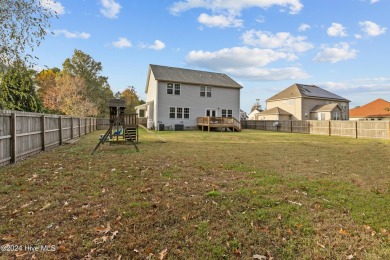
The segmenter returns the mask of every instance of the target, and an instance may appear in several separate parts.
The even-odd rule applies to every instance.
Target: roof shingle
[[[298,98],[306,97],[311,98],[319,98],[336,100],[349,102],[349,100],[314,85],[310,85],[298,84],[296,83],[268,99],[266,100],[269,101],[279,100],[283,99]]]
[[[349,113],[350,117],[390,117],[390,102],[380,98],[367,104],[357,108],[352,109],[351,108]]]
[[[150,68],[156,80],[170,82],[186,83],[198,85],[214,86],[234,88],[242,88],[242,86],[225,74],[221,73],[210,72],[172,67],[157,65],[150,64]]]

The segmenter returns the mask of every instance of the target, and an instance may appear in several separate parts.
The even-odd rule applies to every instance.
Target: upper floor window
[[[181,89],[181,87],[179,83],[167,83],[167,94],[174,95],[172,94],[179,95],[180,95]]]
[[[211,97],[211,87],[201,86],[200,89],[200,96],[203,97]]]

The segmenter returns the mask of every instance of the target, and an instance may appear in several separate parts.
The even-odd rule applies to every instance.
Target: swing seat
[[[114,132],[113,136],[120,136],[122,132],[122,128],[118,130],[119,131]]]

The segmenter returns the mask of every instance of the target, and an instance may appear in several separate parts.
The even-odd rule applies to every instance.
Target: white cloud
[[[112,46],[116,47],[117,48],[128,48],[132,47],[132,45],[130,41],[126,38],[124,37],[120,37],[117,42],[112,42]]]
[[[387,29],[386,27],[382,27],[375,23],[371,21],[360,21],[359,24],[363,32],[366,33],[367,36],[378,36],[385,33]]]
[[[213,15],[211,16],[207,14],[203,13],[198,17],[198,22],[205,25],[209,27],[218,27],[222,28],[233,27],[242,27],[243,25],[243,20],[235,19],[235,16],[231,15],[232,16],[218,15]]]
[[[252,80],[276,80],[299,79],[307,78],[308,77],[307,73],[296,67],[278,68],[263,68],[271,63],[282,60],[291,61],[295,60],[297,57],[292,54],[277,51],[269,49],[264,49],[244,47],[235,47],[231,48],[226,48],[214,52],[204,51],[191,51],[186,58],[187,63],[193,66],[207,68],[211,70],[223,72],[235,77],[246,78]]]
[[[165,43],[160,40],[156,40],[155,39],[154,44],[150,45],[147,45],[142,43],[138,46],[141,48],[147,48],[152,49],[158,51],[159,51],[165,48],[166,47]]]
[[[373,92],[377,93],[378,92],[385,92],[390,95],[390,78],[380,77],[376,78],[360,78],[342,82],[331,82],[333,81],[325,82],[320,84],[330,90],[351,91]]]
[[[303,24],[305,23],[301,24],[300,25],[298,29],[298,31],[303,32],[311,28],[311,26],[307,24]]]
[[[374,4],[379,2],[379,0],[370,0],[370,4]]]
[[[165,43],[159,40],[155,40],[154,44],[148,47],[151,49],[157,50],[157,51],[161,50],[165,48]]]
[[[198,66],[203,67],[207,67],[216,69],[225,68],[238,68],[256,66],[263,66],[267,65],[272,62],[280,60],[287,60],[291,61],[297,58],[295,55],[282,52],[275,51],[270,49],[265,49],[242,47],[235,47],[231,48],[225,48],[214,52],[204,51],[192,51],[187,55],[186,59],[188,63]]]
[[[336,44],[332,47],[331,47],[324,45],[321,46],[321,50],[314,59],[314,61],[321,62],[327,62],[336,63],[340,61],[345,60],[353,59],[355,58],[357,54],[357,50],[353,49],[350,49],[350,47],[348,43],[342,42],[338,44]]]
[[[117,18],[121,8],[121,5],[117,2],[114,0],[102,0],[100,1],[103,8],[100,9],[100,12],[106,17],[111,19],[116,18]]]
[[[67,30],[63,29],[61,30],[54,30],[53,32],[55,36],[61,35],[61,34],[65,36],[67,38],[75,38],[88,39],[91,35],[89,33],[81,32],[82,33],[76,32],[71,32]]]
[[[347,36],[346,29],[342,24],[336,23],[332,23],[332,24],[327,30],[327,34],[332,37],[338,37],[336,36],[342,37]]]
[[[217,0],[184,0],[182,1],[176,2],[171,6],[170,10],[172,14],[178,14],[185,11],[195,8],[203,8],[211,10],[214,12],[227,12],[231,14],[239,14],[244,8],[258,7],[266,9],[275,5],[280,6],[284,8],[289,8],[291,14],[295,14],[300,12],[304,5],[298,0],[239,0],[223,0],[225,1]]]
[[[281,32],[274,34],[267,32],[251,30],[244,32],[242,37],[244,44],[265,48],[278,49],[290,51],[295,52],[304,52],[315,47],[310,43],[305,41],[307,37],[301,36],[294,36],[287,32]]]
[[[265,68],[249,67],[244,69],[227,69],[223,72],[234,77],[245,78],[245,79],[254,80],[271,81],[292,80],[305,79],[310,78],[308,74],[300,68],[296,67],[276,68],[269,68],[271,69]]]
[[[63,5],[59,2],[56,2],[52,0],[40,0],[39,3],[42,6],[48,10],[52,11],[53,12],[58,15],[63,15],[65,13],[65,9]]]

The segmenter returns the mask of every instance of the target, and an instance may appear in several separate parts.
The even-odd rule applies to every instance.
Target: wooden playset
[[[93,154],[97,150],[100,145],[107,141],[111,144],[124,144],[129,143],[133,144],[138,153],[139,150],[136,144],[138,141],[138,129],[137,114],[125,114],[126,105],[125,100],[121,99],[111,99],[108,103],[109,108],[110,112],[110,116],[109,120],[110,122],[110,126],[106,133],[101,137],[99,142],[91,154]],[[114,133],[111,131],[115,131]]]

